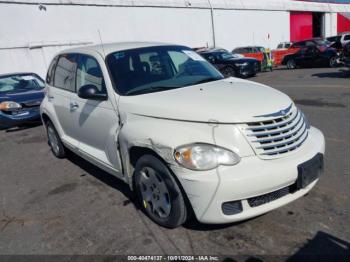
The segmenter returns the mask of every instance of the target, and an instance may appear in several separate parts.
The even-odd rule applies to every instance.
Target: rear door
[[[61,138],[67,143],[76,148],[79,142],[74,138],[75,129],[73,123],[71,108],[71,99],[75,92],[75,73],[77,65],[76,61],[78,56],[75,54],[61,54],[58,58],[53,77],[52,81],[52,85],[49,89],[48,99],[53,105],[59,127],[55,127],[60,129],[62,133]]]
[[[112,103],[112,99],[114,99],[114,94],[108,94],[105,82],[105,78],[98,60],[94,56],[85,54],[79,54],[78,59],[78,63],[76,75],[76,92],[72,96],[72,115],[74,131],[72,136],[79,141],[79,150],[88,156],[116,170],[120,171],[120,163],[118,155],[118,145],[116,140],[119,123],[118,114]],[[108,95],[108,100],[104,101],[80,98],[77,94],[80,88],[85,85],[92,85],[96,86],[100,93],[107,93]]]
[[[311,59],[311,57],[310,52],[309,52],[307,47],[302,47],[295,55],[295,61],[298,66],[305,67],[309,66]]]

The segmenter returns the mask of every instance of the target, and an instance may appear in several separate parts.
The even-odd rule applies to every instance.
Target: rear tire
[[[53,124],[50,120],[46,124],[47,135],[48,139],[48,143],[50,147],[53,154],[58,158],[64,158],[66,155],[64,146]]]
[[[337,58],[335,57],[331,57],[329,61],[329,67],[333,68],[337,66]]]
[[[184,196],[177,182],[168,168],[163,162],[153,155],[143,155],[137,162],[135,168],[135,186],[138,204],[139,204],[141,209],[148,215],[151,220],[162,226],[169,228],[175,228],[183,224],[187,218],[187,210]]]
[[[294,59],[289,59],[287,62],[287,68],[290,69],[295,69],[296,67],[296,65]]]

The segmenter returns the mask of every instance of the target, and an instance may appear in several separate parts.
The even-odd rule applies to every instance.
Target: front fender
[[[167,164],[180,183],[186,194],[193,208],[197,218],[200,218],[211,202],[220,182],[219,174],[217,169],[206,171],[195,171],[187,169],[177,164],[173,156],[174,149],[182,145],[198,142],[213,144],[225,147],[238,153],[242,157],[254,154],[252,150],[238,129],[233,125],[220,125],[212,123],[199,123],[161,119],[141,116],[131,114],[121,115],[122,123],[118,138],[123,162],[125,179],[129,184],[132,189],[132,178],[134,169],[130,162],[130,149],[134,146],[146,148],[151,150],[160,156]],[[201,192],[206,192],[205,197]]]

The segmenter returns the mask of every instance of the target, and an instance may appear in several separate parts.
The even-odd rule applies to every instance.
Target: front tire
[[[46,124],[47,135],[48,139],[48,143],[50,147],[53,154],[58,158],[64,158],[65,156],[66,155],[64,146],[53,124],[50,120]]]
[[[289,59],[287,62],[287,68],[290,69],[295,69],[296,68],[296,64],[294,60],[295,59]]]
[[[222,69],[222,74],[223,74],[225,78],[232,77],[236,77],[236,73],[234,69],[235,68],[230,67],[232,66],[228,66]]]
[[[137,199],[141,209],[155,222],[160,225],[169,228],[175,228],[183,224],[187,218],[187,211],[184,196],[177,182],[168,168],[163,162],[153,155],[143,155],[137,162],[135,168],[135,186],[137,197]]]

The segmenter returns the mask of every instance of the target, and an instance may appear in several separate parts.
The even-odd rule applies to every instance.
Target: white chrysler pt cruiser
[[[46,81],[46,95],[41,106],[41,116],[48,135],[48,141],[54,155],[63,158],[67,149],[71,150],[102,169],[126,182],[135,193],[140,207],[150,218],[160,225],[172,228],[183,224],[191,213],[202,223],[226,223],[243,220],[262,214],[296,200],[308,192],[316,183],[323,169],[323,157],[325,149],[324,136],[319,130],[309,125],[307,119],[288,96],[268,86],[236,78],[224,78],[219,72],[199,55],[186,46],[153,43],[118,43],[101,46],[91,46],[63,51],[54,58],[49,68]]]

